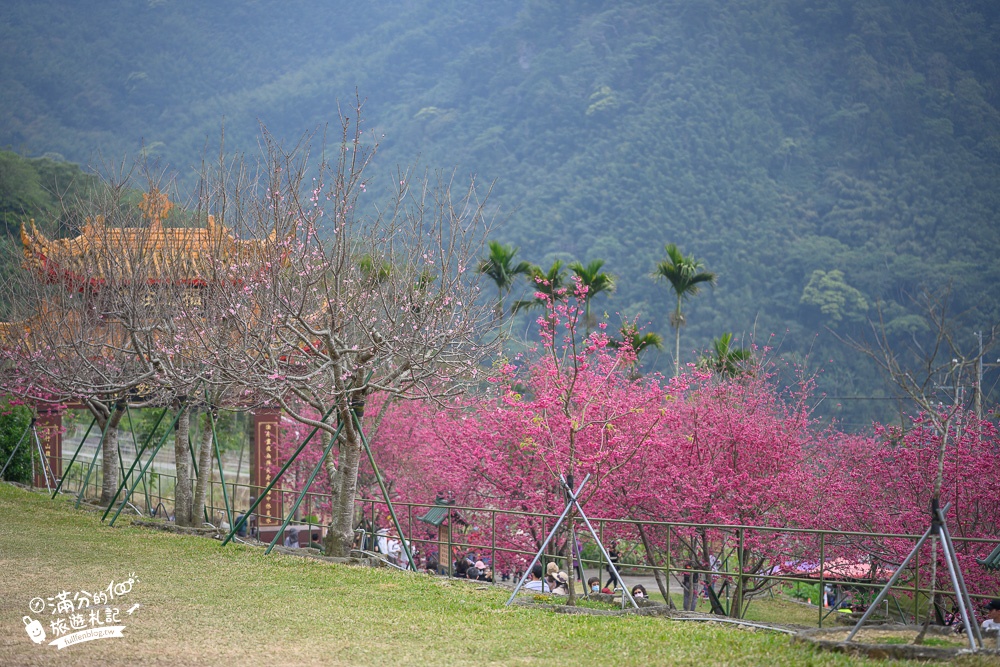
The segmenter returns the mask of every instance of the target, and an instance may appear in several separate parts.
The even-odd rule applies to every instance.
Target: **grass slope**
[[[191,664],[372,664],[483,665],[500,664],[845,665],[862,662],[791,646],[784,635],[638,617],[615,618],[559,615],[539,611],[503,607],[503,590],[390,571],[336,566],[283,555],[262,556],[262,551],[240,546],[221,548],[217,542],[131,527],[108,528],[92,513],[72,511],[64,500],[53,500],[0,483],[0,629],[0,665]],[[133,574],[140,580],[122,604],[125,638],[86,642],[62,649],[30,643],[21,621],[33,596],[52,597],[60,591],[97,590]],[[137,602],[142,605],[133,616],[125,616],[123,609]],[[41,615],[51,641],[48,614]]]

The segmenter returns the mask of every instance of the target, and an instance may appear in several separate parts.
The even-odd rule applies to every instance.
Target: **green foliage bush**
[[[9,398],[5,398],[0,404],[0,468],[10,460],[10,463],[3,477],[4,480],[30,484],[32,475],[32,454],[34,450],[35,443],[30,433],[22,440],[24,434],[31,420],[31,411],[23,405],[12,405]],[[10,458],[16,446],[18,450],[11,461]]]
[[[788,589],[788,594],[792,597],[804,601],[808,601],[815,605],[821,604],[820,587],[818,584],[809,584],[802,582],[797,582]]]

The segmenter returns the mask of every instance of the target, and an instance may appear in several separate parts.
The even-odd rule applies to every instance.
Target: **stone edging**
[[[791,642],[813,645],[828,651],[881,659],[928,660],[942,661],[951,660],[961,655],[972,654],[969,648],[952,648],[907,644],[870,644],[829,639],[824,639],[825,635],[842,634],[845,628],[832,628],[802,630],[791,638]],[[919,631],[922,626],[890,624],[874,626],[881,630]],[[929,634],[955,636],[950,628],[941,628],[931,625],[928,629]],[[1000,656],[1000,649],[983,649],[976,654]]]

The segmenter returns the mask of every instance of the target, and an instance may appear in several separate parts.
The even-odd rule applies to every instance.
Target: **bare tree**
[[[369,205],[365,175],[377,145],[364,143],[360,101],[342,121],[333,159],[320,158],[318,166],[310,167],[308,140],[287,151],[265,133],[261,186],[254,199],[240,206],[254,215],[256,238],[268,251],[242,262],[239,279],[222,283],[213,300],[234,322],[226,334],[208,338],[207,372],[216,383],[240,385],[254,401],[275,403],[299,422],[316,426],[338,440],[326,464],[334,495],[333,516],[326,545],[328,555],[345,554],[352,547],[358,474],[362,450],[361,422],[367,397],[379,391],[393,398],[440,396],[460,391],[464,382],[476,378],[479,360],[493,349],[479,338],[490,318],[490,304],[480,297],[476,266],[489,226],[485,198],[480,198],[474,181],[456,194],[454,180],[397,170],[388,196]],[[314,414],[334,416],[324,423]]]
[[[981,376],[983,357],[995,345],[1000,325],[993,324],[985,341],[980,337],[978,346],[964,345],[960,340],[958,322],[962,316],[950,313],[950,287],[939,294],[925,290],[911,300],[921,314],[919,327],[911,328],[903,343],[895,345],[891,339],[892,324],[887,321],[884,304],[876,303],[876,318],[868,323],[867,336],[842,337],[834,332],[838,339],[871,359],[890,383],[898,388],[930,422],[940,438],[930,512],[935,513],[940,502],[944,475],[945,454],[956,427],[961,428],[961,415],[965,406],[964,387],[974,387],[977,405],[982,399]],[[937,542],[935,533],[932,537],[931,574],[931,591],[936,589],[937,563]],[[928,613],[928,620],[915,643],[921,643],[930,619],[930,613],[937,605],[937,595],[935,591]],[[942,391],[947,398],[942,401]]]
[[[4,376],[4,389],[29,401],[63,403],[80,402],[92,413],[103,433],[103,474],[101,503],[110,503],[117,488],[119,467],[117,429],[132,389],[152,379],[152,374],[142,368],[122,331],[105,317],[122,298],[114,289],[106,289],[115,268],[104,260],[117,253],[93,252],[93,245],[100,236],[105,224],[102,216],[96,216],[87,221],[82,234],[74,239],[48,239],[30,222],[21,227],[25,271],[13,272],[2,289],[9,306],[2,353],[12,364],[14,371]]]

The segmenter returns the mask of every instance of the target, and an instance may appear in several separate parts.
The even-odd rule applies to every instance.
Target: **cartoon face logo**
[[[29,638],[36,644],[40,644],[45,641],[46,635],[43,626],[38,620],[34,620],[28,616],[24,616],[23,619]]]

